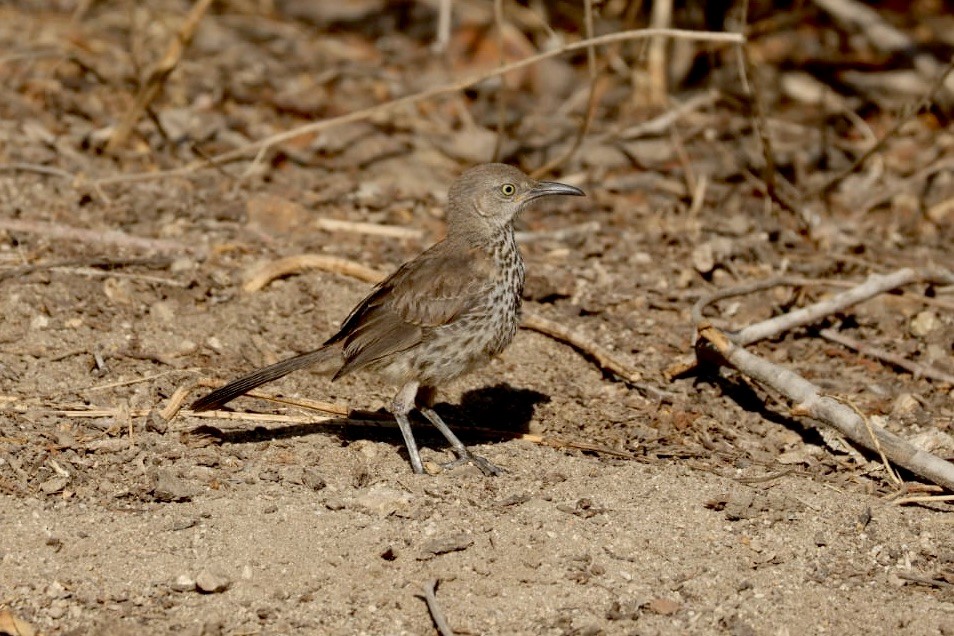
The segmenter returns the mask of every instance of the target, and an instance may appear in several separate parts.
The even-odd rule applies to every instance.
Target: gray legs
[[[471,463],[478,467],[485,475],[501,475],[504,471],[484,458],[471,453],[434,410],[432,406],[436,391],[431,387],[426,386],[420,387],[418,382],[412,380],[402,387],[392,402],[392,412],[396,419],[408,451],[413,471],[418,474],[424,473],[421,457],[408,420],[408,415],[415,405],[424,417],[437,428],[449,443],[459,458],[445,466],[451,467],[464,463]]]
[[[414,474],[424,474],[422,462],[411,428],[408,418],[408,414],[414,407],[416,395],[418,391],[418,382],[412,381],[404,385],[395,397],[392,403],[392,412],[396,419],[408,451],[411,464]]]

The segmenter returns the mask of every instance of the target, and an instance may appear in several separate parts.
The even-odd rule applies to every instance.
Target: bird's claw
[[[494,464],[488,460],[469,451],[463,452],[454,450],[459,454],[458,458],[452,461],[442,464],[441,467],[448,470],[466,464],[471,464],[475,466],[486,476],[500,476],[508,471]]]

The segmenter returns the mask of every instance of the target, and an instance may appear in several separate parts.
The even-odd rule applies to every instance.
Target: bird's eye
[[[504,195],[509,197],[514,195],[516,191],[515,185],[507,183],[501,186],[501,191]]]

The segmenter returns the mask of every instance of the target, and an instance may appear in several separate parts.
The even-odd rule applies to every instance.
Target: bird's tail
[[[304,353],[258,369],[245,376],[233,381],[195,401],[191,406],[192,410],[198,412],[219,408],[234,399],[261,385],[280,378],[296,370],[326,362],[340,353],[340,346],[334,345],[328,345],[314,351]]]

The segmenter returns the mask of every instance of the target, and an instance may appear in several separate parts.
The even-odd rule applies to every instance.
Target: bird
[[[333,381],[358,370],[371,370],[399,387],[389,408],[399,427],[414,474],[425,472],[408,417],[415,409],[444,436],[457,456],[447,467],[471,462],[486,475],[498,475],[505,471],[467,449],[433,408],[438,388],[487,363],[510,344],[519,325],[525,266],[514,235],[514,220],[531,202],[553,195],[586,196],[581,189],[567,184],[533,179],[515,167],[500,162],[475,166],[462,173],[450,186],[445,207],[446,237],[404,264],[376,286],[345,318],[338,331],[318,348],[252,371],[195,401],[190,407],[196,412],[216,409],[261,385],[306,367],[334,368]]]

